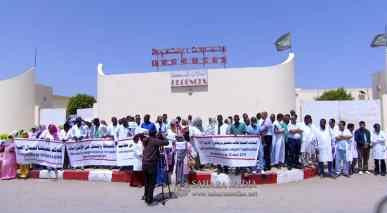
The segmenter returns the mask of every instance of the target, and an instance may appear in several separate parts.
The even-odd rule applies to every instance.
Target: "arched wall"
[[[98,65],[97,80],[97,104],[96,109],[98,117],[109,120],[113,116],[121,116],[132,115],[136,113],[142,114],[149,113],[153,117],[162,113],[167,113],[171,118],[177,115],[186,116],[190,114],[204,118],[213,117],[220,113],[224,115],[240,114],[245,112],[251,115],[264,110],[274,113],[285,112],[295,108],[295,94],[294,71],[295,67],[294,54],[290,53],[288,59],[284,62],[277,65],[266,67],[211,69],[208,70],[208,88],[203,91],[194,91],[191,96],[186,92],[172,92],[170,85],[170,72],[164,72],[104,75],[102,64]]]
[[[32,68],[19,75],[12,78],[0,81],[0,98],[1,102],[0,107],[0,133],[9,133],[14,130],[23,129],[28,129],[34,126],[34,121],[35,93],[35,72],[34,68]]]

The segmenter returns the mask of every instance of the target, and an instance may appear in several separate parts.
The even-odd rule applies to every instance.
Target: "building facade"
[[[115,116],[119,117],[128,115],[149,113],[153,118],[158,115],[165,113],[171,116],[175,116],[180,115],[185,117],[190,114],[195,117],[199,116],[203,118],[214,117],[218,114],[229,115],[245,113],[252,114],[266,110],[274,113],[283,112],[288,112],[296,106],[294,74],[295,64],[295,57],[293,53],[290,53],[287,59],[282,63],[277,65],[266,67],[233,68],[215,69],[210,69],[206,70],[208,74],[208,84],[191,87],[172,87],[171,72],[136,73],[105,75],[102,64],[98,64],[97,79],[97,95],[96,114],[100,119],[110,120],[110,117]]]
[[[11,78],[0,81],[0,98],[3,102],[0,106],[0,116],[1,120],[0,125],[0,133],[10,133],[11,131],[23,129],[27,130],[39,124],[40,116],[40,109],[47,108],[66,108],[69,97],[54,95],[51,87],[45,86],[40,84],[36,84],[36,72],[34,68],[30,68],[21,74]]]

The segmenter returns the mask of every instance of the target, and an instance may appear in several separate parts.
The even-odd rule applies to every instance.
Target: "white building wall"
[[[303,105],[306,101],[307,102],[315,101],[317,97],[321,96],[324,92],[331,90],[336,90],[337,88],[314,89],[305,89],[297,88],[296,91],[296,113],[300,115],[304,114],[303,109]],[[373,95],[374,94],[373,88],[344,88],[354,99],[355,100],[370,100],[375,99]]]
[[[35,91],[35,73],[34,69],[30,69],[15,77],[8,79],[0,81],[0,98],[1,102],[0,107],[0,133],[8,133],[14,130],[21,129],[21,128],[26,129],[31,128],[34,124]]]
[[[224,115],[231,115],[235,113],[248,113],[252,115],[265,110],[273,113],[286,112],[295,108],[294,59],[294,55],[292,52],[286,61],[281,64],[268,67],[234,68],[218,69],[208,69],[208,88],[196,88],[190,95],[188,90],[176,90],[172,91],[170,85],[170,72],[164,72],[143,73],[108,75],[104,75],[101,64],[98,68],[97,95],[97,116],[103,119],[109,119],[113,116],[121,116],[132,115],[136,113],[142,114],[149,113],[153,118],[157,115],[167,112],[170,117],[178,115],[185,116],[190,114],[204,118],[213,117],[220,113]]]

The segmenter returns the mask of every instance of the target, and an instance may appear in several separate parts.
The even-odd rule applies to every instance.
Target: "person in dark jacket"
[[[355,137],[354,137],[357,144],[358,156],[358,160],[359,174],[364,174],[362,173],[371,174],[368,170],[368,163],[370,152],[371,136],[370,131],[366,129],[366,125],[364,121],[360,121],[359,123],[359,127],[360,128],[355,131]]]
[[[145,180],[144,181],[144,200],[148,205],[152,204],[153,200],[153,194],[156,182],[156,173],[157,163],[160,157],[160,151],[159,153],[160,146],[168,145],[168,140],[157,137],[157,131],[153,124],[153,127],[149,129],[149,137],[142,135],[141,138],[144,147],[143,152],[142,166]]]

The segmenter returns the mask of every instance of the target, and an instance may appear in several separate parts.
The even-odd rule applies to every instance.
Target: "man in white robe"
[[[129,138],[131,135],[126,118],[122,118],[119,123],[120,123],[117,129],[117,140],[121,140]]]
[[[138,127],[139,127],[135,121],[135,119],[134,118],[130,116],[128,120],[128,128],[131,135],[135,135],[135,132]]]
[[[223,116],[219,114],[217,117],[217,123],[216,130],[215,134],[218,135],[227,135],[229,134],[228,129],[229,131],[229,125],[225,123],[224,124],[223,117]]]
[[[284,163],[285,157],[285,130],[283,124],[283,114],[278,114],[277,116],[277,120],[273,123],[274,129],[273,140],[273,144],[271,156],[271,162],[272,166],[276,167],[280,167]]]
[[[112,123],[112,124],[108,126],[108,136],[112,137],[115,140],[113,141],[117,141],[118,137],[118,129],[119,127],[118,122],[116,117],[112,117],[111,121]]]
[[[74,139],[75,140],[80,140],[84,138],[86,136],[83,134],[82,127],[82,120],[81,118],[77,118],[75,122],[75,126],[74,124],[70,130],[70,138]]]
[[[326,175],[324,171],[324,163],[328,163],[328,176],[330,177],[334,177],[334,175],[332,167],[332,159],[333,161],[332,153],[331,138],[330,133],[328,128],[326,128],[326,120],[321,118],[320,123],[320,128],[317,129],[315,133],[316,135],[318,151],[319,169],[319,173],[320,177],[325,177]]]
[[[304,117],[304,123],[301,128],[303,133],[302,134],[301,154],[302,160],[303,165],[306,166],[310,165],[311,161],[311,157],[314,152],[314,144],[313,142],[315,141],[314,128],[315,128],[312,123],[312,118],[309,114]]]

